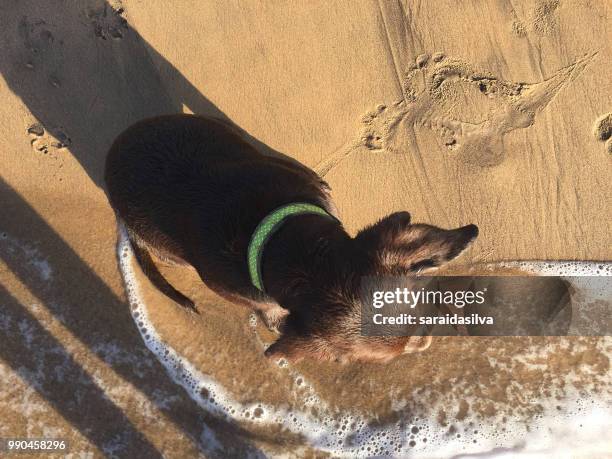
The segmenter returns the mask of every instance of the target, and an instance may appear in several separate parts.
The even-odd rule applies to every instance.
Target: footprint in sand
[[[19,22],[18,31],[23,47],[23,54],[16,60],[23,63],[24,67],[30,71],[37,71],[40,67],[49,69],[52,60],[56,39],[55,35],[51,30],[55,28],[41,19],[31,20],[24,18]],[[56,76],[53,80],[59,82]]]
[[[529,83],[505,81],[487,71],[478,70],[475,66],[459,59],[447,57],[441,53],[419,55],[403,77],[403,98],[389,104],[382,104],[362,118],[362,131],[358,142],[333,154],[314,168],[324,175],[356,150],[363,147],[376,152],[391,152],[408,153],[414,149],[414,132],[424,129],[433,133],[440,146],[461,155],[463,161],[481,166],[491,166],[499,164],[504,159],[503,136],[513,130],[526,128],[534,124],[537,114],[545,108],[561,89],[580,75],[597,53],[590,54],[561,69],[548,79],[537,83]]]
[[[53,129],[54,135],[47,131],[41,123],[37,122],[30,125],[27,129],[27,133],[30,139],[30,143],[34,151],[39,152],[46,155],[55,153],[58,150],[66,148],[71,144],[71,140],[62,128]]]
[[[405,75],[403,88],[404,98],[391,106],[391,110],[387,109],[371,113],[364,119],[364,144],[371,149],[386,149],[386,142],[391,150],[394,144],[391,140],[400,125],[427,128],[436,133],[440,143],[450,150],[467,152],[465,159],[483,166],[499,164],[503,158],[503,136],[516,129],[522,129],[533,125],[536,117],[565,85],[576,78],[595,56],[591,54],[560,70],[556,74],[540,83],[518,83],[505,81],[488,72],[477,70],[472,64],[437,53],[432,56],[421,55]],[[374,144],[370,139],[378,139]]]
[[[94,33],[97,38],[104,40],[111,38],[115,40],[121,40],[124,36],[128,28],[127,20],[123,17],[124,9],[120,1],[116,1],[111,5],[105,2],[101,7],[89,9],[86,13],[87,18],[93,26]]]
[[[559,0],[544,0],[535,3],[530,13],[523,19],[519,19],[514,11],[515,18],[512,24],[512,30],[518,37],[526,37],[530,32],[539,36],[548,36],[554,34],[558,29],[558,11],[561,5]]]
[[[606,150],[607,152],[612,154],[612,112],[611,112],[604,115],[597,119],[594,126],[593,131],[594,136],[598,141],[605,142]]]

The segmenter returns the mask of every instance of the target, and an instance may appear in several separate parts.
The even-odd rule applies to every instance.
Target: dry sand
[[[216,419],[178,386],[144,344],[132,320],[115,255],[117,228],[103,190],[102,175],[105,153],[116,135],[133,122],[154,114],[188,112],[224,117],[244,129],[261,149],[286,153],[326,174],[345,225],[351,232],[392,211],[408,209],[416,220],[447,227],[475,222],[482,232],[467,261],[526,259],[612,260],[612,234],[610,230],[612,70],[612,4],[606,0],[486,1],[460,6],[454,1],[303,3],[116,1],[3,0],[0,4],[0,205],[0,437],[65,437],[75,456],[165,457],[232,456],[280,451],[319,455],[293,434]],[[469,433],[469,422],[493,423],[494,416],[532,420],[541,401],[567,394],[574,385],[586,395],[610,391],[609,342],[595,338],[466,340],[440,339],[425,353],[404,357],[385,367],[302,364],[297,370],[335,411],[354,409],[381,425],[399,419],[412,423],[417,413],[442,406],[436,417],[440,431]],[[206,292],[193,273],[168,272],[183,290],[197,296],[203,314],[195,319],[144,288],[152,319],[163,339],[242,403],[257,402],[298,407],[293,376],[263,360],[257,337],[274,338],[250,327],[247,312]]]

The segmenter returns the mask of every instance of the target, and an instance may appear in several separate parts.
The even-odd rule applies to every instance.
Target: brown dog
[[[169,284],[160,274],[151,258],[151,253],[164,260],[193,266],[207,285],[223,297],[248,305],[260,313],[269,327],[278,327],[282,335],[266,352],[267,356],[282,357],[294,361],[306,356],[322,359],[387,361],[398,355],[428,347],[429,337],[368,337],[360,335],[360,306],[357,292],[362,276],[411,274],[426,268],[439,266],[459,255],[478,234],[476,225],[447,230],[424,224],[411,224],[408,212],[393,213],[351,238],[336,217],[327,184],[311,170],[290,159],[273,157],[261,153],[245,140],[236,129],[219,120],[189,115],[169,115],[142,121],[129,128],[116,139],[107,156],[105,176],[110,201],[118,216],[125,224],[139,262],[153,283],[168,296],[183,305],[194,308],[193,303]],[[281,210],[290,208],[288,216]]]

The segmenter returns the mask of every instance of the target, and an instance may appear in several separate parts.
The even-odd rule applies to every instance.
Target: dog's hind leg
[[[197,313],[197,310],[193,301],[188,298],[173,287],[163,276],[159,271],[153,260],[147,247],[136,239],[130,235],[129,239],[131,243],[137,260],[144,273],[155,287],[169,298],[182,306],[192,310]]]

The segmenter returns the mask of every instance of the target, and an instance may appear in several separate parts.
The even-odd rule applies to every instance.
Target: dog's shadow
[[[77,159],[94,183],[101,187],[106,153],[114,138],[124,129],[138,120],[157,115],[183,112],[185,106],[194,113],[219,118],[241,130],[247,139],[264,153],[287,157],[253,137],[237,126],[214,104],[203,95],[169,62],[139,35],[127,22],[123,9],[113,7],[105,1],[90,0],[85,2],[59,2],[42,9],[36,1],[23,1],[4,11],[4,23],[14,25],[3,32],[3,48],[6,54],[0,61],[0,72],[11,90],[20,97],[40,125],[24,126],[23,136],[30,136],[35,151],[66,149]]]

